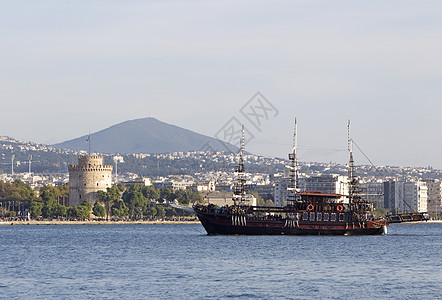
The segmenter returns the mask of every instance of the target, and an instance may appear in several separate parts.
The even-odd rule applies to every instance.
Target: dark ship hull
[[[351,223],[336,221],[324,221],[320,222],[316,221],[300,220],[297,221],[284,218],[277,218],[267,217],[259,218],[221,214],[212,212],[204,212],[195,207],[195,212],[203,226],[209,235],[380,235],[385,233],[387,223],[384,219],[373,221],[367,221],[355,223]]]

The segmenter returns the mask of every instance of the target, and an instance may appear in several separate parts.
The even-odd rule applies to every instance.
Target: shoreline
[[[56,221],[58,220],[52,221],[38,221],[32,220],[30,221],[0,221],[0,226],[3,225],[132,225],[136,224],[145,225],[158,225],[179,224],[200,224],[200,221]]]
[[[50,221],[40,221],[32,220],[30,221],[0,221],[0,226],[3,225],[132,225],[136,224],[143,225],[157,225],[180,224],[200,224],[200,221],[194,220],[196,221],[60,221],[56,220]],[[401,224],[409,224],[432,223],[442,223],[442,220],[428,220],[430,221],[412,222],[404,222]],[[393,224],[389,226],[395,226]]]

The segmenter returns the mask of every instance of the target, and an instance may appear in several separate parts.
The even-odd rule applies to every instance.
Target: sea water
[[[201,225],[94,225],[0,226],[0,299],[237,299],[441,299],[442,283],[442,224],[427,223],[410,226],[390,226],[386,236],[208,236]]]

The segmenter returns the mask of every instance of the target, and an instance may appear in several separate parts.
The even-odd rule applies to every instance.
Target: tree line
[[[157,189],[153,186],[145,186],[141,184],[136,184],[127,188],[114,186],[104,191],[98,191],[100,202],[104,203],[105,214],[108,218],[111,217],[137,219],[161,219],[165,217],[182,216],[187,216],[191,214],[182,211],[180,212],[173,208],[161,205],[163,203],[176,201],[182,205],[188,205],[194,202],[198,202],[202,201],[202,197],[198,191],[189,189],[183,190],[174,190],[170,188],[165,188]]]
[[[69,185],[54,186],[46,185],[35,191],[28,185],[19,180],[11,183],[0,181],[0,207],[1,217],[9,218],[30,216],[36,218],[52,219],[57,218],[82,219],[89,219],[92,213],[96,218],[117,219],[159,219],[185,216],[189,216],[189,213],[163,205],[163,203],[176,201],[183,206],[202,200],[200,193],[194,190],[175,190],[168,188],[155,189],[155,187],[138,184],[129,187],[121,186],[113,186],[105,191],[98,191],[98,200],[93,206],[86,200],[80,205],[69,207],[68,203],[69,191]]]

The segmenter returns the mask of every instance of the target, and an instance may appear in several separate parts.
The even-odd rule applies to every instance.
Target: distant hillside
[[[94,152],[115,154],[114,153],[126,154],[133,153],[163,153],[193,151],[203,150],[208,151],[237,151],[237,147],[232,145],[204,135],[173,125],[162,122],[154,118],[142,118],[121,123],[95,133],[91,134],[91,151]],[[84,150],[88,151],[87,135],[78,138],[53,145],[55,147],[79,151]]]

